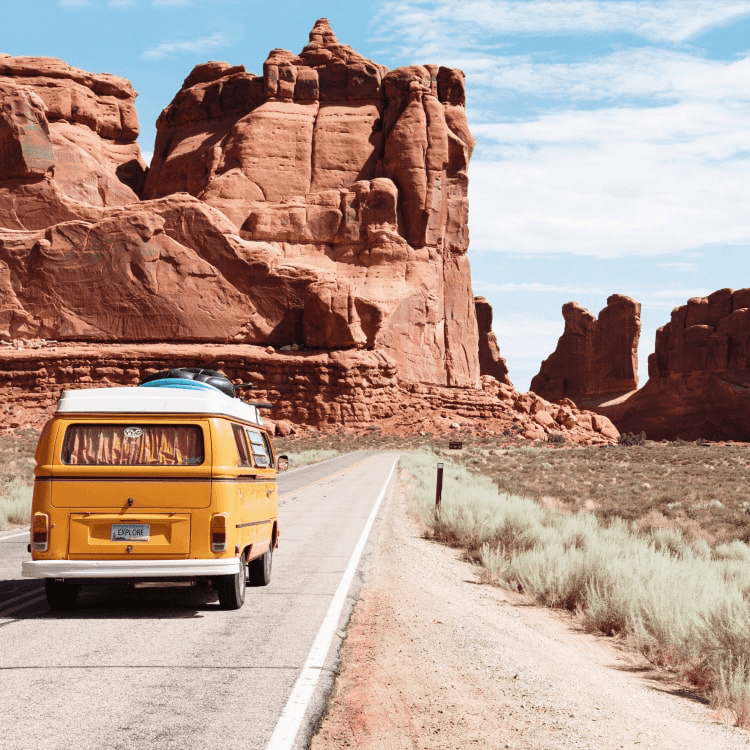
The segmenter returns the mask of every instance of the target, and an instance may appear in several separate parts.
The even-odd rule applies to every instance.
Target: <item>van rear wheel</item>
[[[272,547],[269,546],[265,553],[260,557],[250,561],[248,564],[249,575],[248,579],[251,586],[265,586],[269,584],[271,579],[272,561]]]
[[[243,559],[240,556],[240,569],[235,575],[221,576],[216,581],[216,586],[219,598],[219,603],[221,608],[227,610],[235,610],[241,608],[244,604],[246,585],[247,567]]]
[[[45,578],[45,591],[48,604],[52,611],[70,610],[74,608],[80,589],[79,585],[69,583],[49,578]]]

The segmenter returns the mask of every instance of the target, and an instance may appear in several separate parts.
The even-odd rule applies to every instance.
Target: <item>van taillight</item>
[[[213,552],[225,552],[227,543],[227,514],[214,514],[211,519],[210,534],[211,532],[211,548]]]
[[[45,513],[35,513],[32,520],[31,538],[31,547],[33,551],[38,551],[43,552],[48,550],[49,544],[49,531],[50,527],[49,520],[49,516]]]

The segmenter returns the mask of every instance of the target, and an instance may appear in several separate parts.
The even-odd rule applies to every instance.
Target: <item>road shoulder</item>
[[[571,620],[537,607],[524,606],[499,589],[477,584],[477,568],[461,560],[459,553],[424,539],[416,521],[409,516],[402,488],[396,483],[385,503],[370,564],[340,652],[340,667],[327,710],[311,743],[312,750],[406,748],[452,749],[462,746],[529,749],[658,747],[662,750],[714,747],[747,748],[750,734],[730,726],[701,703],[672,694],[678,688],[650,680],[640,664],[607,639],[576,631]]]

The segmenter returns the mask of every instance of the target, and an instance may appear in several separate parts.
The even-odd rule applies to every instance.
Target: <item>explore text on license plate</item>
[[[145,542],[149,541],[150,529],[150,524],[114,524],[111,528],[111,541],[125,541],[134,542],[143,541]]]

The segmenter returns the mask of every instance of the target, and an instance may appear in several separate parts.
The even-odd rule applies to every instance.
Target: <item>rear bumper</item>
[[[218,559],[144,560],[48,560],[26,561],[22,562],[22,575],[26,577],[39,578],[74,579],[171,579],[175,578],[210,577],[236,574],[240,568],[239,558],[223,558]]]

